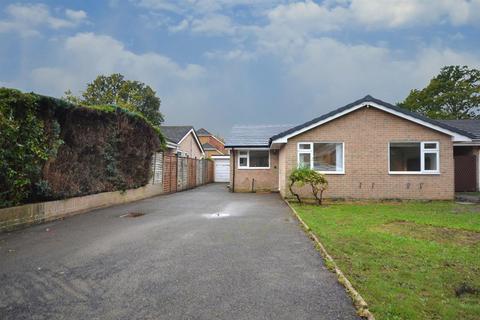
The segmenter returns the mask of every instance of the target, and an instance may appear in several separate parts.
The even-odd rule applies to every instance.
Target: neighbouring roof
[[[208,143],[203,143],[205,144],[202,144],[204,150],[214,151],[218,149],[212,145]]]
[[[474,139],[480,139],[480,120],[439,120],[439,122],[443,123],[452,127],[462,130],[471,134],[474,136]]]
[[[414,112],[412,112],[407,110],[367,95],[363,98],[316,118],[297,126],[290,128],[271,137],[270,142],[299,132],[306,128],[328,119],[344,113],[350,109],[354,109],[354,107],[362,105],[368,105],[368,103],[375,104],[393,112],[410,118],[416,119],[422,122],[450,131],[469,138],[474,138],[474,135],[466,131],[442,122],[435,120],[429,118]]]
[[[233,127],[231,132],[226,140],[225,147],[229,148],[234,147],[269,147],[269,138],[292,127],[294,125],[238,125]]]
[[[178,144],[189,132],[189,131],[193,129],[193,126],[160,126],[161,131],[167,139],[168,140],[174,143]]]
[[[196,134],[199,136],[211,136],[212,134],[210,132],[203,128],[202,128],[198,130],[197,129]]]

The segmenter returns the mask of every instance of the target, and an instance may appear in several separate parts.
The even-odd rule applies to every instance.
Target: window
[[[312,168],[317,171],[325,173],[344,173],[344,143],[322,143],[300,142],[297,149],[298,155],[298,166],[303,167]]]
[[[389,148],[389,173],[439,173],[439,142],[396,142],[394,143],[390,143]]]
[[[247,169],[253,168],[254,169],[269,169],[269,150],[247,150],[245,151],[239,151],[238,156],[238,166],[241,170],[242,168]]]

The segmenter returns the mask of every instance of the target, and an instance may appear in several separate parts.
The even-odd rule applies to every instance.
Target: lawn
[[[480,319],[480,205],[457,204],[450,202],[404,202],[402,203],[335,203],[322,206],[292,204],[298,213],[317,235],[337,264],[368,303],[371,311],[378,320],[387,319]]]

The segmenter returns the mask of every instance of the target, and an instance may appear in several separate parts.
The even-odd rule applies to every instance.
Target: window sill
[[[344,175],[345,173],[344,171],[340,172],[339,170],[339,172],[327,171],[315,171],[321,174],[328,175]]]
[[[440,175],[440,172],[389,172],[389,175]]]
[[[271,168],[269,167],[237,167],[237,169],[242,170],[268,170]]]

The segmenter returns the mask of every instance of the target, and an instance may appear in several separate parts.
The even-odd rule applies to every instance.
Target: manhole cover
[[[144,213],[136,212],[130,212],[120,216],[122,218],[133,218],[140,217],[145,215]]]

